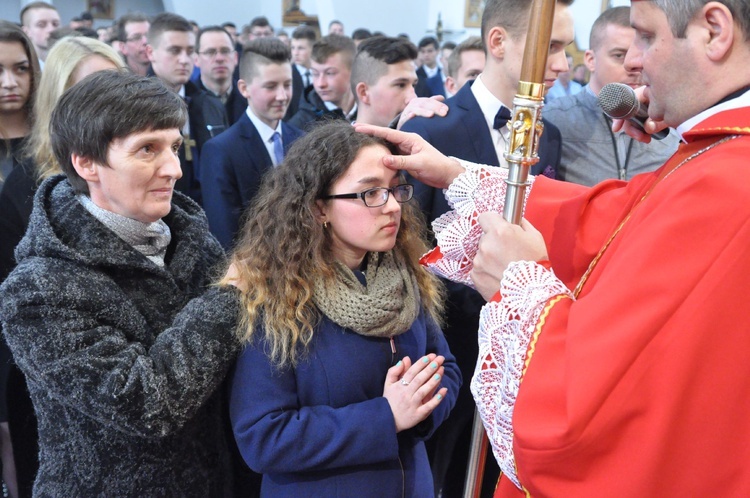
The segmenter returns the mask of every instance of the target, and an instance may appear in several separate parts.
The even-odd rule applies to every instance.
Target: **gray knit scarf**
[[[88,196],[79,194],[77,198],[84,208],[119,237],[160,267],[165,267],[164,258],[168,246],[171,240],[171,232],[167,224],[162,220],[147,224],[101,208],[94,203]]]
[[[334,263],[338,276],[334,285],[326,285],[321,280],[315,283],[313,300],[322,313],[334,322],[363,336],[380,337],[391,337],[407,332],[418,315],[419,290],[416,279],[410,272],[402,258],[390,251],[385,253],[369,253],[365,274],[367,285],[363,285],[349,268],[339,262]]]

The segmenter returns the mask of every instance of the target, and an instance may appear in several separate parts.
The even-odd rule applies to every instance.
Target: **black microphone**
[[[620,83],[608,83],[602,88],[598,96],[598,104],[606,115],[613,119],[627,119],[645,133],[644,123],[648,117],[648,112],[647,107],[643,106],[637,99],[634,91],[630,86]],[[658,132],[649,135],[653,138],[660,140],[669,135],[669,129],[666,128]]]

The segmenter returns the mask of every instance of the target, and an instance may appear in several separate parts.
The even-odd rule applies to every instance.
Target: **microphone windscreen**
[[[627,85],[620,83],[608,83],[602,88],[598,96],[598,103],[605,114],[614,119],[628,119],[635,116],[638,112],[640,108],[640,104],[636,97],[633,89]]]

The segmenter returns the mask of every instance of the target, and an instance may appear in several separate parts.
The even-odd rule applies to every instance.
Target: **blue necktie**
[[[284,154],[281,136],[278,132],[274,132],[272,136],[274,156],[275,158],[275,165],[280,165],[283,161]]]
[[[500,130],[504,127],[511,118],[511,113],[509,109],[505,106],[501,106],[494,119],[493,129]]]

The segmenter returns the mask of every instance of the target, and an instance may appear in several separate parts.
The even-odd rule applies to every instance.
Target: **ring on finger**
[[[401,384],[405,386],[408,386],[409,384],[409,382],[402,378],[400,381]]]

